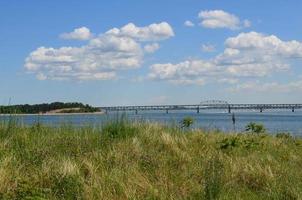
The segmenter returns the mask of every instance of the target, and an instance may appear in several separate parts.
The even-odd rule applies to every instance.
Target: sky
[[[0,105],[15,104],[31,104],[56,101],[73,102],[77,101],[97,106],[179,104],[197,104],[202,101],[211,100],[224,100],[230,103],[301,103],[302,95],[302,0],[247,0],[243,1],[223,0],[120,0],[100,1],[96,0],[78,1],[33,1],[2,0],[0,6]]]

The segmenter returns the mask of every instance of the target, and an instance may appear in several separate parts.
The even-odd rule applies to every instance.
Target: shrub
[[[194,123],[194,119],[191,117],[185,117],[181,122],[181,128],[188,128]]]
[[[228,137],[217,143],[219,144],[219,149],[223,150],[227,150],[239,147],[241,148],[250,149],[259,146],[259,144],[260,144],[258,140],[254,138],[248,138],[237,136],[233,137]]]
[[[221,141],[219,145],[220,149],[228,149],[236,147],[240,145],[240,143],[239,138],[235,137],[230,137],[232,138],[226,138]]]
[[[245,130],[249,132],[260,134],[260,133],[264,133],[266,130],[263,124],[258,124],[254,122],[250,122],[250,123],[246,125],[246,129]]]

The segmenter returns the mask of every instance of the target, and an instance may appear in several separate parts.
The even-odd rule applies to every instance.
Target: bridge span
[[[262,112],[266,110],[279,111],[284,110],[295,112],[295,110],[300,109],[302,109],[302,104],[234,104],[222,103],[218,103],[212,104],[211,103],[207,104],[183,105],[159,105],[137,106],[119,106],[103,107],[99,107],[100,110],[105,112],[105,113],[118,111],[122,111],[124,112],[129,111],[133,111],[137,114],[140,111],[160,111],[160,110],[164,111],[168,113],[173,110],[190,110],[195,111],[198,113],[204,110],[214,110],[225,111],[229,113],[230,113],[235,110],[246,111],[255,111]]]

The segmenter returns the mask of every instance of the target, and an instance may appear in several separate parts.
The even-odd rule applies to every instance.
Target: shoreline
[[[0,116],[56,116],[77,115],[102,115],[106,113],[104,112],[89,112],[85,113],[49,113],[33,114],[0,114]]]

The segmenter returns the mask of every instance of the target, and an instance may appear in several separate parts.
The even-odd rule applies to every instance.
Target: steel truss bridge
[[[101,107],[98,108],[106,113],[110,112],[123,111],[121,112],[133,111],[137,114],[140,111],[165,111],[167,114],[169,111],[180,110],[188,110],[195,111],[198,113],[202,111],[209,110],[225,111],[229,113],[236,110],[245,111],[253,111],[262,112],[266,110],[275,111],[281,111],[281,110],[294,112],[298,109],[302,109],[302,104],[230,104],[226,102],[221,101],[213,102],[202,102],[201,104],[191,105],[160,105],[138,106],[123,106]]]

